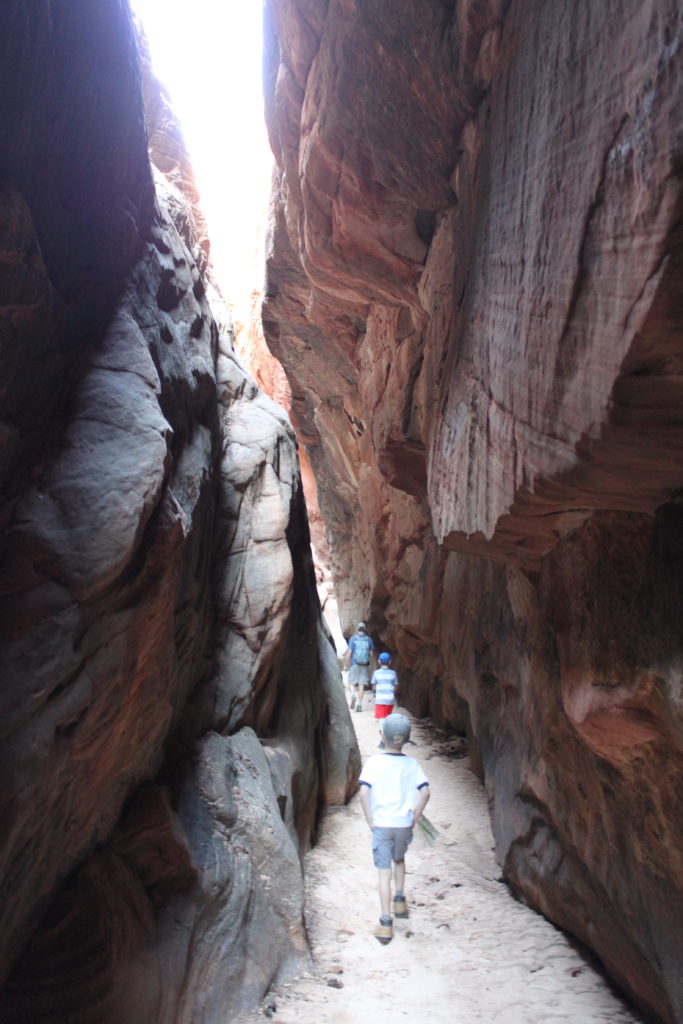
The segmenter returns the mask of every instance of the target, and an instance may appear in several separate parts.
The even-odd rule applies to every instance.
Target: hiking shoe
[[[409,917],[406,901],[404,896],[395,896],[393,899],[393,912],[395,917],[404,919]]]
[[[380,921],[373,934],[381,944],[386,945],[393,939],[393,928],[392,923],[384,924]]]

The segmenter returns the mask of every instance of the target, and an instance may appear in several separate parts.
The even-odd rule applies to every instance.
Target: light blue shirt
[[[395,671],[387,667],[381,667],[373,672],[371,683],[375,690],[375,699],[377,704],[384,705],[393,705],[395,700],[395,689],[398,684],[398,679]]]

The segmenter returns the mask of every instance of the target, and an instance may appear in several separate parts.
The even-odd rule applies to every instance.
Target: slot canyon
[[[344,636],[363,618],[376,643],[392,651],[406,711],[465,741],[487,802],[500,872],[513,895],[590,949],[647,1022],[683,1023],[683,9],[668,0],[264,0],[264,113],[275,164],[267,230],[264,284],[242,353],[212,262],[210,236],[186,145],[126,0],[6,0],[0,49],[0,607],[0,766],[0,1020],[5,1024],[227,1024],[308,963],[302,863],[318,839],[326,808],[343,806],[356,794],[361,758],[340,671],[340,649],[321,610],[318,577],[331,578]]]

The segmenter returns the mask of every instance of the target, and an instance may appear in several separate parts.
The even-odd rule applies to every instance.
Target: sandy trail
[[[484,791],[470,770],[468,758],[454,757],[459,741],[446,741],[427,723],[414,723],[412,744],[406,750],[422,762],[433,794],[426,813],[441,835],[432,847],[417,832],[407,855],[406,890],[411,917],[394,923],[394,940],[382,947],[371,934],[379,913],[376,876],[370,853],[370,835],[356,795],[346,808],[333,808],[325,815],[319,845],[307,855],[307,921],[314,962],[307,974],[280,988],[265,1001],[260,1013],[240,1018],[240,1024],[262,1021],[264,1011],[278,1024],[387,1024],[387,1020],[435,1024],[545,1024],[562,1021],[577,1024],[625,1024],[642,1020],[617,997],[604,979],[551,923],[513,899],[495,862]],[[362,714],[351,712],[364,760],[377,750],[378,728],[368,701]]]

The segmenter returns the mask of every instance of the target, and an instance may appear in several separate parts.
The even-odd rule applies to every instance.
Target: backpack
[[[360,665],[369,665],[369,658],[372,645],[371,639],[367,636],[361,635],[356,637],[354,647],[353,655],[355,664]]]

